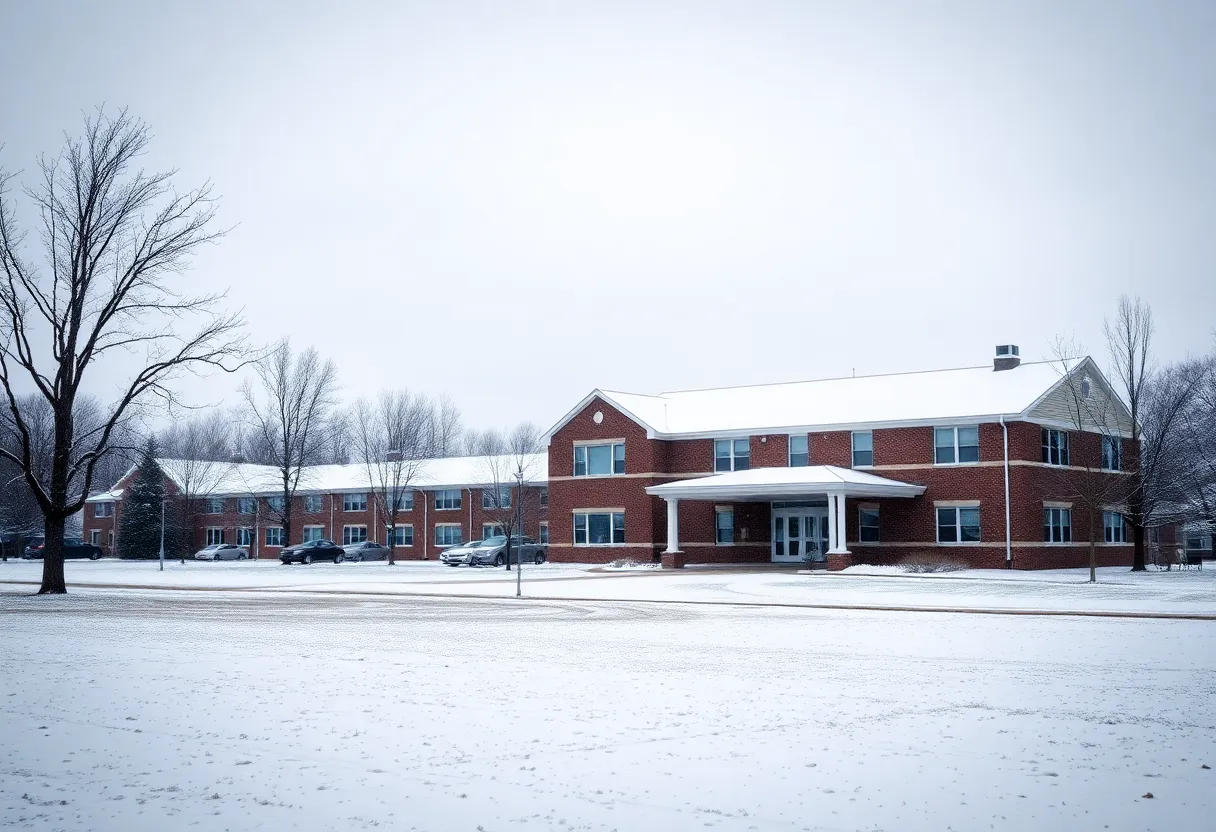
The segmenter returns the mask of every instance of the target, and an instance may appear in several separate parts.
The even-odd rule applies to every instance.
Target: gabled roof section
[[[615,408],[647,431],[649,438],[660,432],[656,425],[634,411],[631,406],[654,417],[656,408],[647,401],[658,398],[651,396],[603,391],[597,388],[586,396],[543,434],[541,441],[546,447],[551,440],[553,435],[567,424],[591,403],[598,398]]]
[[[1131,417],[1130,410],[1094,361],[1088,357],[1051,362],[1057,377],[1057,381],[1025,410],[1029,418],[1047,423],[1059,424],[1067,428],[1082,428],[1112,435],[1116,434],[1131,437]],[[1086,378],[1090,383],[1089,395],[1085,397],[1080,386]]]

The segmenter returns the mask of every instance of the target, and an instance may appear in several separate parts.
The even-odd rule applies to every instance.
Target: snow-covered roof
[[[105,502],[116,501],[121,499],[124,489],[118,488],[93,495],[87,498],[86,502]]]
[[[737,432],[753,433],[844,429],[894,423],[929,424],[957,420],[980,421],[1014,417],[1026,412],[1062,380],[1059,362],[1025,362],[1013,369],[995,371],[991,364],[966,368],[672,392],[650,395],[596,389],[546,435],[546,439],[598,395],[646,428],[651,437],[695,437]]]
[[[915,497],[925,492],[925,486],[908,483],[838,466],[823,465],[819,466],[756,468],[670,482],[648,487],[647,493],[657,497],[691,499],[776,500],[831,493],[862,497]]]

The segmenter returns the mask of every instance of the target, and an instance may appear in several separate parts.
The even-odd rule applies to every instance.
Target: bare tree
[[[13,175],[0,171],[0,378],[20,447],[16,452],[0,448],[0,455],[15,463],[25,477],[44,517],[45,543],[41,593],[65,593],[62,548],[66,520],[83,508],[99,464],[109,451],[116,427],[144,405],[176,401],[172,383],[184,372],[212,368],[233,371],[245,353],[240,317],[219,311],[220,295],[186,295],[173,281],[199,248],[223,235],[212,227],[216,208],[209,185],[180,193],[172,185],[172,172],[148,172],[132,167],[150,143],[147,127],[121,110],[114,118],[100,111],[85,120],[83,137],[68,137],[59,155],[40,158],[38,184],[25,190],[41,220],[42,265],[25,255],[25,233],[18,227],[16,207],[8,191]],[[114,356],[128,357],[137,354],[141,368],[115,385],[117,393],[82,442],[76,423],[78,396],[94,365]],[[47,477],[39,479],[33,435],[17,388],[28,384],[50,407],[54,424]]]
[[[522,535],[529,515],[536,508],[529,505],[525,490],[526,485],[540,473],[537,453],[540,446],[540,432],[535,425],[526,422],[518,425],[505,436],[492,430],[481,434],[479,448],[482,458],[482,507],[484,515],[495,525],[501,526],[508,540],[505,568],[510,571],[512,560],[512,535]]]
[[[293,504],[305,467],[316,463],[324,456],[328,439],[327,420],[336,402],[337,384],[336,369],[331,360],[322,361],[315,350],[310,348],[298,354],[293,353],[289,339],[283,339],[256,365],[261,391],[248,382],[242,390],[251,418],[252,441],[265,450],[268,463],[277,469],[281,492],[277,501],[268,503],[270,517],[282,525],[284,546],[291,542]]]
[[[407,510],[406,502],[429,450],[434,411],[427,399],[402,391],[383,391],[374,403],[360,398],[355,404],[352,419],[356,448],[366,470],[374,501],[386,520],[388,563],[393,566],[395,558],[397,520],[401,512]]]
[[[460,452],[460,441],[462,432],[461,415],[459,410],[447,395],[442,395],[433,407],[433,412],[429,420],[428,455],[437,458],[454,456]]]
[[[1185,409],[1182,418],[1180,452],[1174,456],[1177,473],[1178,493],[1175,503],[1178,509],[1177,521],[1199,528],[1210,536],[1210,556],[1216,559],[1216,353],[1202,359],[1184,362],[1179,369],[1179,373],[1195,378],[1195,391],[1189,407]]]
[[[173,515],[179,526],[178,541],[181,547],[178,553],[183,564],[188,549],[198,542],[199,517],[202,513],[203,501],[212,495],[229,470],[233,456],[232,441],[234,416],[229,412],[214,410],[174,424],[158,437],[158,446],[166,459],[162,466],[175,483],[176,490],[172,498],[175,505]]]

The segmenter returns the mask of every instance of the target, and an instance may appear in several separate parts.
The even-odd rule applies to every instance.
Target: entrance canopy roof
[[[915,497],[925,492],[925,486],[889,479],[861,471],[828,465],[822,466],[756,468],[670,482],[648,487],[647,494],[670,499],[760,501],[801,499],[810,496],[832,494],[853,497]]]

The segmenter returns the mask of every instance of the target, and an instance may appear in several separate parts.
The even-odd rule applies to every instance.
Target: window
[[[101,529],[92,529],[90,535],[90,543],[95,546],[99,546],[101,539]]]
[[[715,458],[714,463],[714,470],[718,472],[737,470],[747,470],[750,466],[750,438],[745,438],[715,440],[714,447]]]
[[[873,466],[873,437],[871,431],[854,431],[852,435],[852,467]]]
[[[239,514],[246,515],[251,515],[255,513],[255,499],[251,497],[242,497],[237,499],[237,510]]]
[[[734,513],[732,508],[717,508],[715,512],[716,544],[721,545],[734,543]]]
[[[365,542],[367,539],[367,527],[363,525],[347,525],[343,527],[343,545],[350,545]]]
[[[492,537],[505,535],[504,527],[500,524],[488,523],[482,525],[482,530],[481,539],[486,539]]]
[[[974,463],[979,461],[978,426],[968,426],[964,427],[956,427],[934,428],[934,464]]]
[[[963,543],[978,542],[980,538],[980,512],[978,507],[937,507],[937,527],[938,543]]]
[[[1121,440],[1117,437],[1108,437],[1104,436],[1102,439],[1102,460],[1101,465],[1103,469],[1117,471],[1122,470],[1122,445]]]
[[[625,517],[623,512],[574,513],[574,545],[582,546],[623,544],[625,540]]]
[[[302,542],[309,542],[321,540],[323,536],[323,526],[304,526]]]
[[[323,512],[323,500],[322,495],[316,494],[309,494],[304,497],[304,509],[305,513],[315,514]]]
[[[206,529],[206,545],[209,546],[224,543],[224,529],[217,527],[210,527]]]
[[[494,487],[481,489],[482,510],[488,510],[501,508],[508,509],[512,506],[511,497],[511,487],[508,485],[501,485],[497,487],[497,496]]]
[[[267,497],[266,500],[269,510],[272,512],[282,514],[284,506],[284,501],[282,496],[273,496],[271,497]]]
[[[1092,387],[1090,378],[1087,376],[1081,380],[1081,393],[1083,398],[1088,399],[1091,395],[1091,389]]]
[[[457,510],[461,508],[461,491],[458,489],[443,489],[435,492],[435,510]]]
[[[880,543],[880,515],[878,506],[859,507],[859,543]]]
[[[1044,536],[1044,542],[1063,543],[1071,542],[1071,508],[1044,508],[1043,516]]]
[[[362,512],[367,511],[368,505],[366,493],[356,493],[352,494],[343,494],[343,512]]]
[[[412,511],[414,508],[414,495],[412,491],[402,491],[397,495],[396,506],[396,511]],[[391,488],[388,496],[391,500]]]
[[[112,517],[114,513],[114,502],[99,502],[94,504],[94,517],[99,518]]]
[[[539,524],[538,535],[538,542],[545,545],[549,544],[549,526],[547,522],[543,522]]]
[[[1103,514],[1104,536],[1105,543],[1127,543],[1126,528],[1123,515],[1119,512],[1105,511]]]
[[[208,498],[205,503],[204,513],[212,515],[224,514],[225,502],[222,498]]]
[[[599,444],[576,445],[574,449],[574,476],[602,476],[625,473],[625,447],[623,442]]]
[[[437,546],[445,547],[459,545],[462,541],[462,531],[460,526],[456,524],[437,524],[435,528],[435,542]]]
[[[283,529],[280,527],[268,527],[265,531],[265,545],[269,547],[281,547],[283,544]]]
[[[248,527],[237,528],[237,544],[241,546],[251,546],[253,541],[253,529]]]
[[[386,531],[387,539],[392,540],[394,546],[412,546],[414,541],[413,529],[411,525],[398,525],[391,528],[386,527]]]
[[[543,487],[539,489],[539,503],[540,507],[547,507],[548,505],[549,495],[547,487]]]
[[[789,467],[804,467],[809,465],[809,443],[807,435],[793,435],[789,437]]]
[[[1069,452],[1068,433],[1061,430],[1043,428],[1041,432],[1042,436],[1042,461],[1047,464],[1069,466]]]

